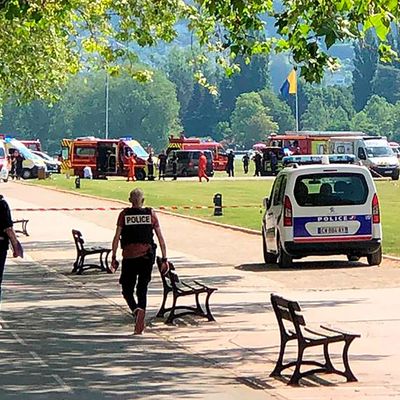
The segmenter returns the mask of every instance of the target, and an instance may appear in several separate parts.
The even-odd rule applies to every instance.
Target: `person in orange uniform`
[[[129,166],[127,182],[131,180],[134,181],[136,180],[135,175],[136,159],[136,155],[133,153],[132,152],[130,156],[128,159],[128,164],[129,162],[128,168]]]
[[[198,176],[201,183],[203,177],[204,178],[207,180],[208,183],[209,179],[206,173],[207,159],[203,152],[201,152],[199,159],[199,160]]]

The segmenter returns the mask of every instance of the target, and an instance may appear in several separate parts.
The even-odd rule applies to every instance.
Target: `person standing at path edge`
[[[14,257],[22,256],[22,250],[14,232],[12,219],[10,209],[6,201],[4,200],[2,195],[0,195],[0,306],[1,304],[1,287],[3,275],[9,244],[11,242]]]
[[[198,173],[199,181],[201,182],[203,177],[204,178],[207,180],[208,183],[209,179],[206,173],[207,159],[203,152],[201,152],[200,155],[199,160]]]
[[[129,180],[135,181],[136,179],[135,175],[136,159],[136,155],[133,153],[129,156],[128,161],[128,174],[127,181],[131,181]]]
[[[122,287],[122,294],[129,307],[132,312],[135,319],[135,327],[134,334],[140,334],[143,332],[145,323],[145,313],[147,302],[147,295],[148,285],[151,280],[152,269],[155,261],[156,246],[153,239],[153,232],[155,232],[161,249],[162,257],[162,271],[168,270],[168,264],[166,252],[166,246],[157,217],[153,209],[147,207],[143,207],[144,201],[144,194],[141,189],[137,188],[130,192],[129,200],[131,203],[131,208],[126,208],[119,214],[116,231],[112,244],[112,266],[115,270],[116,260],[116,254],[120,240],[122,251],[122,263],[121,274],[119,282]],[[134,294],[136,288],[136,301]]]
[[[235,156],[232,150],[228,153],[228,156],[226,168],[226,172],[227,172],[229,177],[234,177],[234,162]]]

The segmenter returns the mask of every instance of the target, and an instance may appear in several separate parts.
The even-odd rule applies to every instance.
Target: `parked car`
[[[166,171],[166,176],[172,176],[172,157],[175,153],[177,157],[177,177],[183,177],[198,176],[198,168],[199,158],[202,151],[207,159],[207,163],[206,172],[209,177],[214,175],[213,163],[213,159],[212,152],[208,150],[200,151],[202,150],[178,150],[174,151],[171,151],[168,155]]]
[[[60,171],[61,162],[57,160],[56,160],[44,152],[33,150],[30,151],[43,159],[47,167],[47,172],[54,173],[59,173]]]
[[[382,259],[382,232],[378,197],[372,175],[366,167],[352,164],[331,164],[325,161],[316,165],[300,165],[296,163],[283,169],[276,178],[269,197],[264,199],[265,212],[262,224],[263,249],[265,264],[277,263],[281,267],[290,267],[292,260],[313,255],[346,255],[350,261],[356,261],[361,257],[367,257],[369,265],[379,265]],[[327,157],[314,155],[310,158]]]

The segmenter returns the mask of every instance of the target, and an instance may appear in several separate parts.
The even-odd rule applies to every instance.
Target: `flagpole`
[[[296,132],[300,131],[299,130],[299,116],[298,99],[298,83],[297,74],[297,70],[295,67],[296,77],[296,86],[295,103],[295,109],[296,127]]]
[[[295,102],[295,110],[296,126],[296,132],[300,131],[299,130],[299,117],[298,100],[298,93],[296,89]]]

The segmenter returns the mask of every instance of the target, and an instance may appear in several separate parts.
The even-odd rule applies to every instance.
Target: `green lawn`
[[[161,181],[127,182],[123,179],[97,180],[81,180],[81,189],[75,189],[74,179],[67,179],[62,175],[54,175],[52,179],[42,181],[34,180],[29,182],[50,187],[55,187],[82,193],[113,199],[117,199],[126,201],[130,190],[135,187],[140,187],[145,191],[146,204],[153,207],[168,206],[213,206],[213,196],[217,193],[222,193],[223,205],[228,207],[223,210],[223,216],[219,217],[213,216],[213,208],[188,210],[180,209],[174,212],[243,227],[260,230],[262,213],[262,200],[269,192],[273,181],[262,181],[249,178],[249,180],[230,180],[222,181],[212,180],[208,183],[200,183],[196,181],[171,180]],[[400,191],[399,184],[392,181],[377,182],[381,208],[384,237],[384,254],[400,255],[400,237],[399,233],[400,213],[395,209],[400,206]],[[253,207],[229,208],[229,206],[242,206],[249,205]],[[222,171],[216,176],[225,176]]]

